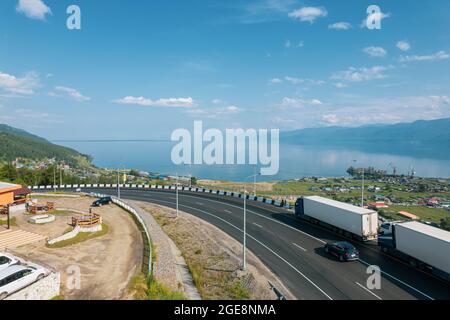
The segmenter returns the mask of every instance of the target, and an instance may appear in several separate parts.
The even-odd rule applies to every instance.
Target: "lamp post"
[[[364,184],[365,180],[364,182],[365,177],[363,176],[365,175],[364,166],[362,169],[362,181],[361,198],[361,207],[364,207]],[[353,160],[354,163],[357,163],[357,160]]]
[[[178,218],[179,210],[179,204],[178,187],[178,183],[179,185],[178,178],[178,173],[176,173],[176,218]]]
[[[364,207],[364,168],[362,168],[362,187],[361,202],[361,207]]]
[[[120,166],[117,171],[117,191],[118,197],[120,200],[121,195],[120,197]]]
[[[245,271],[246,269],[246,239],[247,235],[246,228],[246,214],[247,216],[246,203],[247,196],[246,183],[247,179],[251,178],[253,177],[255,182],[255,180],[257,175],[261,174],[260,173],[256,173],[254,174],[249,176],[244,179],[244,195],[243,208],[244,212],[243,223],[243,259],[242,270]]]
[[[10,204],[7,204],[6,208],[7,212],[7,228],[9,231],[10,227]]]

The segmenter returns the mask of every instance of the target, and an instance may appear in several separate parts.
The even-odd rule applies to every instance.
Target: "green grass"
[[[103,236],[107,234],[109,230],[108,226],[106,224],[102,224],[102,231],[96,232],[95,233],[83,232],[78,233],[78,235],[71,239],[66,240],[58,242],[54,244],[47,244],[46,246],[49,248],[60,248],[70,246],[79,243],[87,241],[91,239],[97,238]]]
[[[186,300],[185,296],[180,292],[174,291],[162,284],[158,282],[152,277],[146,278],[142,274],[132,278],[127,288],[134,293],[134,298],[137,300]]]
[[[56,296],[50,299],[53,300],[64,300],[64,297],[60,295]]]
[[[388,208],[383,209],[383,215],[391,218],[395,220],[408,220],[408,219],[398,214],[399,211],[406,211],[413,214],[418,216],[422,220],[424,220],[439,223],[441,219],[450,217],[450,211],[445,209],[437,208],[431,208],[423,206],[401,206],[393,205]]]
[[[245,300],[250,298],[250,294],[248,290],[248,289],[245,288],[240,281],[236,282],[234,284],[230,286],[230,290],[233,296],[233,298],[231,299],[238,300]]]
[[[16,217],[12,217],[10,220],[10,226],[12,226],[17,227],[18,225],[16,219]],[[6,226],[7,224],[7,220],[6,216],[4,220],[3,217],[0,221],[0,226]]]

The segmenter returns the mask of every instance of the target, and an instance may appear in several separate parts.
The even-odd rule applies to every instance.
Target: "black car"
[[[94,207],[98,207],[104,205],[113,203],[112,202],[112,198],[110,197],[103,197],[93,202],[92,205]]]
[[[347,242],[337,242],[335,243],[329,243],[325,244],[324,248],[325,252],[335,256],[341,261],[350,261],[359,259],[359,253],[355,247],[351,244]]]

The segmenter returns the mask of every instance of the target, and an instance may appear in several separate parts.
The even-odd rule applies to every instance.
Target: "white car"
[[[19,264],[20,262],[18,259],[11,255],[4,253],[0,252],[0,271],[1,271],[13,265]]]
[[[48,270],[40,266],[33,264],[27,265],[14,265],[0,271],[0,300],[4,299],[11,294],[43,278],[48,274]]]

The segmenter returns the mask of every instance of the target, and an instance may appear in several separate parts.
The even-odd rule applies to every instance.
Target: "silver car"
[[[48,271],[44,268],[37,265],[31,264],[33,265],[13,265],[1,271],[0,272],[0,300],[4,299],[11,294],[25,287],[26,287],[48,275]]]
[[[13,265],[19,264],[20,263],[18,259],[13,256],[6,253],[4,253],[0,252],[0,271],[1,271]]]

